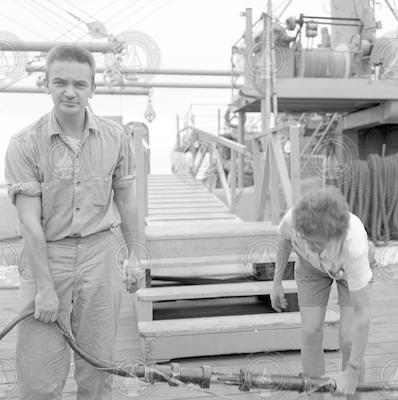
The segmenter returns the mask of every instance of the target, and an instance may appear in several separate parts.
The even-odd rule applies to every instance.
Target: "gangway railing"
[[[139,238],[139,240],[144,240],[145,234],[145,219],[148,214],[148,176],[150,172],[150,148],[148,143],[145,138],[147,134],[144,124],[143,126],[138,126],[134,129],[133,136],[134,147],[136,162],[136,183],[135,188],[137,204],[137,220],[138,225],[137,227]]]
[[[256,197],[256,212],[257,220],[261,221],[265,219],[266,215],[267,204],[270,204],[271,216],[273,223],[279,223],[281,212],[279,194],[279,181],[281,185],[287,209],[292,207],[296,200],[300,198],[300,157],[299,142],[300,124],[283,123],[275,127],[266,130],[253,135],[252,140],[254,182]],[[289,174],[279,137],[280,131],[287,131],[290,144],[290,174]]]
[[[218,136],[191,126],[187,126],[177,132],[179,139],[180,145],[187,153],[192,146],[196,146],[190,163],[190,167],[186,172],[197,179],[198,174],[204,167],[204,163],[208,161],[208,166],[205,166],[207,174],[216,173],[221,185],[224,190],[226,200],[230,211],[235,213],[236,205],[237,171],[237,161],[239,155],[244,155],[247,151],[246,146],[221,136]],[[230,152],[230,157],[223,158],[223,151]],[[181,133],[188,132],[185,141],[182,140]],[[216,182],[208,186],[210,190],[214,190]]]

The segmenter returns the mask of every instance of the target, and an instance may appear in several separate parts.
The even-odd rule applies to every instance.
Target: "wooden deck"
[[[380,272],[372,290],[372,323],[366,355],[368,382],[377,382],[384,380],[398,379],[398,272],[393,279]],[[183,225],[187,213],[198,223],[212,223],[219,218],[220,212],[229,220],[240,223],[239,219],[233,220],[223,204],[209,194],[202,195],[203,191],[199,187],[197,195],[176,198],[179,194],[165,193],[168,189],[155,179],[150,183],[149,210],[149,225],[155,227],[169,221],[170,214]],[[218,398],[240,400],[264,398],[279,399],[292,399],[306,398],[297,393],[261,392],[240,392],[237,387],[227,386],[212,386],[207,390],[183,386],[175,387],[162,383],[151,386],[137,387],[137,382],[130,379],[123,379],[116,377],[114,381],[114,400],[125,400],[138,398],[160,400],[205,398],[210,400]],[[296,351],[269,354],[251,354],[195,358],[176,360],[183,366],[200,366],[206,364],[219,371],[226,372],[238,372],[241,367],[252,368],[259,373],[272,373],[297,374],[301,371],[300,354]],[[133,300],[134,296],[124,293],[120,317],[116,351],[116,358],[126,366],[136,358],[140,344],[134,322]],[[15,381],[17,378],[15,370],[15,346],[16,332],[12,331],[0,344],[0,399],[16,399]],[[0,329],[17,316],[18,298],[18,289],[0,289]],[[327,373],[340,371],[341,356],[339,352],[332,351],[325,354]],[[73,377],[73,362],[64,392],[64,400],[76,400],[76,387]],[[363,395],[363,399],[389,399],[396,398],[384,393],[379,392]],[[198,211],[204,206],[217,209],[208,221],[209,212],[204,212],[205,218],[201,219],[203,213]],[[333,289],[329,305],[334,310],[338,310],[336,303],[336,294]],[[398,246],[391,256],[397,260]],[[175,213],[165,214],[164,209],[172,209]],[[182,213],[178,211],[184,208],[189,209]],[[329,394],[324,399],[332,399]]]
[[[377,382],[381,379],[391,379],[394,374],[398,376],[398,282],[381,276],[378,277],[372,290],[372,323],[366,355],[368,381]],[[301,371],[299,352],[281,352],[277,354],[264,354],[238,355],[176,360],[183,366],[199,366],[205,364],[210,365],[220,371],[231,371],[237,372],[241,367],[253,365],[256,371],[266,371],[276,373],[296,374]],[[141,393],[135,393],[127,394],[130,386],[135,384],[122,379],[115,378],[114,399],[132,399],[140,397],[150,399],[184,399],[201,398],[216,399],[219,395],[232,399],[256,399],[260,396],[265,398],[264,393],[241,393],[236,387],[220,386],[212,386],[208,391],[194,390],[184,387],[171,388],[166,384],[160,384],[147,388]],[[138,343],[134,329],[132,309],[132,295],[125,294],[119,321],[119,327],[116,354],[116,359],[120,361],[134,359]],[[15,371],[10,370],[14,364],[15,340],[17,334],[13,330],[0,344],[0,398],[9,399],[17,399],[15,391],[11,390],[16,376]],[[3,326],[17,315],[18,289],[2,289],[0,293],[1,326]],[[337,372],[340,367],[340,354],[336,352],[327,352],[325,356],[327,372]],[[64,393],[64,400],[70,400],[75,399],[75,384],[72,376],[73,366]],[[272,399],[297,399],[298,393],[272,393]],[[393,398],[384,393],[363,395],[363,399],[384,399]],[[335,296],[333,293],[330,302],[333,308],[337,309]]]

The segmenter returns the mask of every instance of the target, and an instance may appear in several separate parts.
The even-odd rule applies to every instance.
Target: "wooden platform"
[[[254,263],[275,261],[277,249],[277,238],[276,227],[266,222],[244,222],[226,208],[213,193],[208,192],[206,188],[186,176],[150,176],[148,188],[149,210],[146,231],[147,263],[152,277],[166,279],[186,277],[218,277],[236,274],[247,277],[254,277]],[[239,353],[250,353],[254,351],[300,349],[300,319],[297,312],[289,312],[278,315],[266,313],[265,308],[255,315],[231,313],[224,307],[219,307],[219,312],[206,316],[206,305],[203,299],[228,297],[232,300],[270,293],[270,282],[241,282],[230,285],[224,281],[216,285],[183,286],[174,284],[165,288],[148,288],[139,291],[139,330],[143,342],[145,359],[158,361],[168,360],[175,357]],[[325,346],[329,349],[338,349],[337,330],[338,314],[329,311],[325,325]],[[180,313],[176,313],[175,319],[163,319],[164,307],[159,320],[154,320],[153,303],[179,301]],[[182,208],[170,207],[182,199],[189,200],[191,212],[187,213],[186,203]],[[194,318],[189,312],[190,307],[195,307],[195,314],[201,308],[203,314]],[[297,289],[295,283],[288,292],[295,293]],[[236,300],[231,308],[239,309],[240,305]],[[191,300],[189,305],[179,300]]]
[[[171,222],[174,223],[211,222],[216,221],[226,221],[231,222],[242,221],[237,216],[229,212],[228,208],[213,194],[208,191],[202,184],[185,175],[150,175],[148,179],[148,214],[147,221],[150,226],[167,225]]]
[[[368,381],[377,382],[383,377],[383,368],[391,365],[398,360],[398,309],[396,305],[398,301],[398,284],[381,276],[376,281],[372,290],[371,325],[369,341],[366,354]],[[204,357],[178,360],[182,366],[199,366],[203,364],[207,364],[220,371],[238,372],[243,366],[258,365],[269,372],[282,370],[285,374],[292,373],[296,374],[301,371],[299,351],[270,353],[263,353],[210,357]],[[248,399],[252,400],[265,397],[265,393],[240,393],[237,388],[225,386],[213,386],[205,393],[182,387],[173,388],[165,384],[158,384],[141,394],[143,399],[165,400],[195,398],[217,399],[217,395],[226,396],[231,399],[241,400]],[[125,294],[123,298],[122,310],[119,320],[119,329],[117,343],[117,360],[125,360],[134,356],[137,343],[133,328],[132,319],[131,295]],[[15,365],[15,332],[13,331],[0,344],[0,357],[1,375],[0,395],[2,399],[17,399],[16,393],[8,390],[13,388],[12,378],[16,376],[14,371],[9,370],[9,366]],[[17,289],[0,290],[0,326],[2,327],[17,315]],[[336,372],[340,369],[341,355],[337,352],[327,352],[325,356],[326,362],[326,368],[328,373]],[[133,399],[139,395],[122,396],[121,392],[127,392],[128,381],[115,380],[114,400],[125,399]],[[75,385],[72,377],[73,365],[64,392],[64,400],[76,400]],[[388,399],[394,399],[383,393],[371,393],[363,396],[363,400]],[[297,399],[298,393],[273,393],[271,399]],[[333,309],[337,310],[335,293],[333,291],[330,303]],[[10,385],[5,385],[5,379],[11,381]],[[334,397],[327,395],[326,399],[330,400]],[[391,375],[393,371],[389,370],[385,373]]]

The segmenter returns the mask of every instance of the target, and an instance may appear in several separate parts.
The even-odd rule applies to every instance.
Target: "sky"
[[[253,8],[253,20],[257,20],[268,4],[263,0],[100,0],[93,1],[62,0],[0,0],[0,40],[7,40],[12,33],[24,41],[40,41],[71,40],[98,41],[87,35],[86,25],[78,20],[92,21],[93,17],[104,24],[108,32],[116,36],[127,31],[137,31],[150,37],[155,46],[151,50],[158,55],[160,69],[173,69],[230,70],[231,47],[244,32],[245,20],[241,15],[245,8]],[[176,115],[184,116],[191,104],[203,129],[214,130],[217,125],[217,108],[223,109],[231,100],[231,91],[222,89],[177,89],[153,88],[152,102],[156,113],[156,119],[149,124],[151,152],[151,173],[170,174],[170,156],[176,137]],[[10,94],[0,92],[0,183],[4,181],[4,157],[10,136],[52,109],[52,103],[47,94]],[[135,121],[145,122],[144,114],[148,101],[147,96],[120,96],[96,95],[91,102],[92,110],[99,115],[122,115],[124,123]],[[282,20],[291,15],[307,14],[325,16],[330,12],[329,0],[293,0],[286,12],[282,15]],[[224,78],[181,76],[177,77],[155,76],[153,82],[175,82],[230,83],[229,78]],[[383,32],[392,31],[396,26],[396,22],[384,2],[380,1],[376,6],[376,17],[383,20]],[[25,86],[34,86],[38,75],[34,74],[17,84]],[[273,1],[275,16],[279,14],[288,0]],[[29,52],[26,56],[31,59],[39,53]],[[103,64],[103,56],[97,56],[98,64]]]

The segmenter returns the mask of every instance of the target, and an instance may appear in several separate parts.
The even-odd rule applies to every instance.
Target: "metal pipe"
[[[159,83],[145,82],[138,83],[130,82],[125,82],[118,86],[122,88],[124,87],[128,88],[132,87],[147,88],[183,88],[216,89],[229,89],[233,88],[240,89],[241,85],[234,86],[230,84],[214,83],[171,83],[163,82]],[[101,87],[104,86],[109,86],[101,82],[97,82],[96,85]]]
[[[7,51],[32,51],[47,52],[53,47],[57,45],[65,45],[78,44],[71,42],[50,42],[32,41],[26,42],[20,41],[4,40],[0,42],[0,50]],[[92,52],[99,52],[106,53],[115,51],[121,44],[121,42],[93,43],[95,42],[79,42],[78,45]]]
[[[338,20],[355,21],[360,22],[361,20],[362,19],[356,18],[351,18],[333,17],[329,17],[311,16],[303,15],[303,18],[316,19],[333,20]]]
[[[130,74],[145,75],[186,75],[209,76],[240,76],[243,75],[235,71],[221,70],[196,70],[174,69],[150,69],[146,70],[144,69],[138,70],[140,69],[126,68],[122,67],[119,71],[122,73]],[[39,72],[45,72],[45,66],[41,65],[36,67],[31,65],[27,65],[25,69],[28,73]],[[103,73],[106,69],[103,67],[97,67],[96,70],[97,73]]]
[[[147,96],[150,91],[146,89],[138,90],[140,89],[124,89],[116,88],[118,89],[106,88],[97,88],[95,92],[96,94],[105,95],[138,95],[136,96],[142,95]],[[4,89],[0,88],[0,93],[16,93],[37,94],[37,93],[46,94],[42,89],[33,87],[11,86]]]

